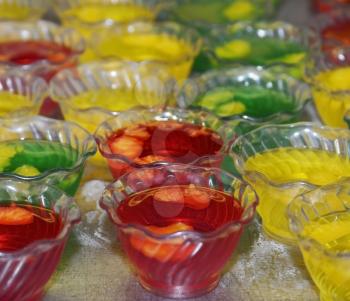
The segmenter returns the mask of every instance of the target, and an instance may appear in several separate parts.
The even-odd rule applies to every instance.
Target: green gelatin
[[[191,107],[204,108],[212,112],[221,117],[233,117],[239,115],[245,115],[254,118],[265,118],[278,113],[293,113],[296,109],[296,103],[292,97],[280,91],[270,89],[260,86],[242,86],[240,87],[229,86],[225,87],[219,87],[199,96]]]
[[[71,172],[60,173],[59,171],[63,169],[69,170],[75,166],[79,157],[78,151],[70,146],[56,142],[40,140],[12,140],[10,141],[4,141],[0,142],[0,172],[14,174],[25,177],[33,177],[33,180],[45,172],[49,171],[53,172],[44,179],[49,183],[58,186],[68,194],[73,196],[78,188],[83,169],[83,165]]]
[[[289,66],[294,67],[298,70],[303,63],[306,55],[306,49],[301,45],[295,42],[273,38],[243,37],[244,36],[235,38],[226,39],[217,43],[212,52],[202,52],[194,64],[194,71],[201,72],[208,70],[227,66],[227,65],[239,63],[240,64],[260,66],[270,66],[274,64],[282,63]],[[297,75],[299,79],[299,72],[295,71],[291,71],[292,75]],[[214,54],[216,62],[212,57]]]

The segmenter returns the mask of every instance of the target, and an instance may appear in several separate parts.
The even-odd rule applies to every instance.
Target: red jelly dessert
[[[190,294],[192,289],[199,290],[207,287],[214,280],[210,277],[199,280],[208,271],[216,270],[227,260],[236,244],[243,228],[228,235],[200,242],[195,240],[187,239],[186,234],[178,235],[187,231],[204,234],[213,232],[231,222],[240,220],[243,210],[239,202],[230,195],[220,191],[190,184],[164,187],[159,187],[136,193],[128,198],[118,207],[117,213],[122,223],[142,226],[151,235],[147,235],[139,231],[130,232],[127,236],[124,232],[120,237],[124,250],[140,272],[140,279],[144,286],[154,286],[166,295],[174,291],[174,288],[182,288],[185,295]],[[177,274],[169,271],[182,271]],[[168,237],[175,234],[173,238]]]
[[[0,252],[7,252],[19,250],[38,240],[55,238],[61,230],[61,222],[59,217],[52,210],[42,207],[26,204],[11,204],[9,205],[0,205]]]
[[[113,175],[116,178],[125,173],[132,165],[140,166],[157,162],[161,162],[192,163],[200,157],[217,154],[221,149],[223,145],[223,141],[221,137],[211,129],[197,125],[175,121],[152,121],[145,123],[136,125],[118,130],[108,138],[107,144],[113,154],[119,156],[118,158],[109,159],[109,165]]]
[[[328,12],[332,10],[341,4],[350,4],[350,0],[313,0],[313,6],[315,11],[318,12]]]
[[[337,21],[333,24],[323,29],[321,33],[323,41],[326,42],[327,40],[331,41],[336,42],[340,45],[350,45],[350,19],[343,19],[345,20],[341,20]]]

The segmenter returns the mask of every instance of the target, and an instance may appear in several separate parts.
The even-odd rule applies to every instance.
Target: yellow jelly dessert
[[[345,253],[349,254],[350,250],[350,212],[333,213],[319,218],[305,225],[302,236],[315,241],[323,247],[319,249],[315,246],[305,246],[301,243],[301,248],[305,263],[314,281],[320,289],[322,301],[350,300],[350,261],[348,256],[341,255]],[[329,252],[329,257],[324,253]]]
[[[314,77],[313,96],[319,115],[325,124],[336,127],[348,127],[343,119],[346,113],[350,108],[350,67],[342,67],[335,69],[322,72]]]
[[[92,49],[92,45],[94,42],[94,35],[113,23],[129,23],[137,20],[148,21],[152,21],[156,16],[157,10],[159,9],[131,3],[114,3],[110,1],[111,3],[100,1],[100,3],[84,3],[81,5],[72,7],[59,13],[64,25],[75,28],[85,39],[87,43],[87,47],[85,52],[80,58],[82,62],[94,60],[97,58]]]
[[[34,106],[32,101],[27,97],[22,95],[16,94],[6,91],[0,91],[0,117],[4,117],[17,116],[29,114],[36,114],[39,108]]]
[[[23,176],[29,176],[33,177],[39,175],[40,173],[40,171],[36,168],[32,166],[28,165],[23,165],[19,167],[13,172],[16,174]]]
[[[106,34],[96,46],[96,53],[103,58],[108,57],[112,57],[124,60],[137,61],[135,62],[146,61],[154,61],[163,63],[168,66],[168,71],[173,77],[179,81],[186,79],[190,73],[194,57],[196,56],[198,50],[193,48],[192,46],[185,41],[170,35],[153,33],[135,33],[133,34],[124,34],[112,35]]]
[[[256,10],[256,7],[250,1],[244,0],[240,0],[234,2],[224,10],[224,16],[229,20],[233,21],[250,19],[253,18]]]
[[[0,19],[15,20],[21,20],[26,19],[31,17],[31,13],[33,13],[33,9],[28,8],[30,7],[25,7],[10,3],[1,3],[0,6]]]
[[[286,211],[288,205],[296,195],[314,188],[304,182],[319,186],[333,183],[345,176],[350,176],[350,159],[326,151],[313,149],[298,149],[286,147],[277,149],[268,150],[262,153],[257,154],[248,158],[244,164],[244,169],[246,173],[246,178],[254,188],[259,196],[260,202],[257,210],[262,218],[264,227],[267,233],[274,237],[283,241],[290,242],[295,240],[294,236],[290,231]]]

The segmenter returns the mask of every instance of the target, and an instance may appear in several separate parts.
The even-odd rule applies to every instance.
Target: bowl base
[[[191,298],[206,294],[215,288],[218,284],[220,279],[219,275],[214,275],[214,276],[198,284],[194,285],[185,285],[181,286],[181,285],[176,286],[172,285],[168,285],[162,282],[158,282],[143,278],[142,276],[139,276],[139,281],[143,288],[157,295],[168,298],[173,298],[177,299],[184,298]]]
[[[268,237],[281,243],[293,246],[297,245],[297,241],[295,237],[295,239],[291,238],[284,237],[277,235],[271,231],[266,227],[265,227],[263,223],[263,228],[264,234]]]

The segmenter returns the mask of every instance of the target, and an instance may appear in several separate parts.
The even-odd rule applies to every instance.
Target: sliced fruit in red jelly
[[[24,225],[32,223],[34,218],[33,213],[23,208],[17,207],[0,207],[0,225]]]
[[[131,245],[140,252],[147,257],[156,259],[162,262],[165,262],[169,260],[174,261],[179,261],[184,260],[190,256],[194,250],[194,246],[190,244],[184,245],[184,239],[180,238],[176,238],[169,240],[164,241],[155,239],[141,235],[135,234],[130,236],[130,241]],[[192,227],[183,223],[175,223],[165,227],[149,226],[145,228],[156,234],[166,235],[181,231],[189,231],[194,229]]]
[[[203,190],[199,189],[196,189],[194,185],[193,187],[186,188],[184,193],[186,206],[187,206],[194,209],[204,209],[208,207],[210,203],[210,198],[208,194],[208,193]]]
[[[169,202],[180,203],[184,203],[184,194],[182,189],[178,188],[174,188],[170,187],[172,188],[164,188],[157,191],[153,196],[156,201],[163,202]]]
[[[134,159],[136,158],[142,153],[143,145],[142,141],[139,140],[135,138],[126,136],[121,136],[123,137],[116,138],[110,145],[111,151],[115,154],[122,155],[130,159]]]
[[[143,140],[146,140],[150,138],[150,135],[145,127],[144,127],[137,125],[137,126],[126,128],[125,132],[124,133],[125,135]]]

